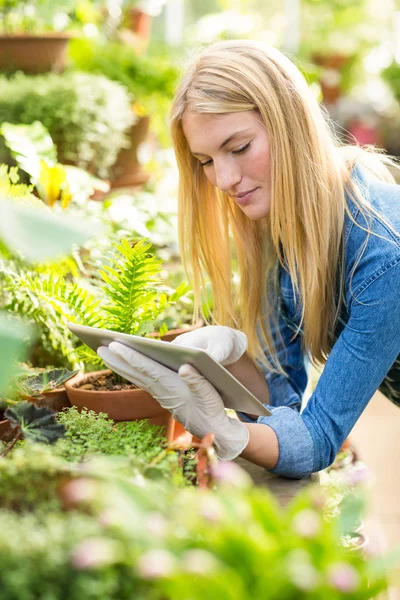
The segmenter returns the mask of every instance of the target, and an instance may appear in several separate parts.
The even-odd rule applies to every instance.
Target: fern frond
[[[132,246],[124,239],[119,243],[114,244],[115,251],[109,258],[109,264],[104,266],[100,273],[103,280],[107,285],[104,289],[108,302],[103,308],[109,328],[118,331],[134,334],[150,331],[154,328],[152,324],[159,311],[157,300],[160,294],[155,286],[161,282],[162,261],[147,252],[152,244],[145,240],[141,240]]]

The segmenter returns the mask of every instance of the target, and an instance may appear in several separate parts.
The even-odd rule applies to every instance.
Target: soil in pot
[[[79,374],[65,383],[65,385],[70,403],[78,408],[87,408],[97,413],[103,412],[115,421],[128,421],[146,419],[152,424],[164,427],[167,440],[172,441],[184,433],[184,428],[172,418],[171,414],[158,403],[150,394],[125,380],[116,380],[114,375],[109,369],[86,374]]]

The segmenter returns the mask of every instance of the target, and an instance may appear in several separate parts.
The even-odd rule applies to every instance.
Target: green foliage
[[[71,72],[60,75],[52,73],[36,76],[30,76],[19,73],[8,79],[4,76],[0,78],[0,123],[30,124],[39,120],[49,132],[58,149],[58,158],[61,163],[72,163],[104,176],[115,161],[119,150],[128,142],[124,133],[134,121],[129,94],[123,86],[104,77],[85,73]]]
[[[17,167],[9,167],[5,164],[0,164],[0,197],[5,197],[29,204],[37,202],[37,199],[32,195],[33,186],[20,183],[20,178]]]
[[[36,33],[51,30],[60,30],[60,24],[63,24],[62,29],[68,24],[68,13],[72,12],[77,0],[0,0],[0,31],[7,34],[16,33]]]
[[[23,446],[17,447],[5,458],[0,458],[0,509],[8,509],[20,512],[35,510],[39,512],[43,510],[53,510],[60,507],[60,502],[56,494],[57,487],[66,479],[71,478],[72,467],[56,455],[48,445],[25,443]]]
[[[9,299],[5,304],[5,309],[22,314],[40,326],[41,330],[41,340],[43,347],[60,354],[74,368],[81,366],[82,360],[100,364],[100,360],[95,353],[85,346],[76,347],[77,342],[68,329],[66,323],[72,321],[85,325],[139,335],[143,335],[154,330],[154,320],[167,306],[178,299],[187,289],[182,285],[169,296],[158,290],[161,279],[161,262],[148,252],[151,244],[142,239],[131,247],[127,240],[121,240],[103,261],[103,269],[99,271],[103,283],[102,287],[92,287],[93,293],[79,283],[69,283],[62,277],[56,277],[51,274],[40,276],[34,273],[10,271],[4,272],[5,290],[9,295]]]
[[[38,120],[29,125],[16,125],[8,123],[3,123],[0,129],[0,133],[4,136],[6,146],[10,149],[12,156],[16,161],[21,169],[29,175],[31,183],[35,186],[37,193],[42,201],[52,207],[58,200],[63,208],[67,208],[71,200],[87,201],[90,195],[96,190],[109,191],[109,185],[105,182],[76,167],[63,165],[57,161],[57,150],[46,128]]]
[[[35,406],[32,402],[24,401],[6,409],[5,416],[10,423],[14,435],[29,441],[53,444],[65,434],[65,427],[56,421],[54,411],[48,408]]]
[[[384,69],[381,74],[384,80],[390,87],[392,91],[394,96],[399,103],[400,101],[400,64],[394,60],[389,66]]]
[[[150,125],[163,144],[169,139],[167,128],[167,116],[179,75],[179,69],[165,57],[148,57],[140,55],[133,51],[130,45],[118,42],[106,41],[102,42],[86,39],[77,39],[71,41],[69,48],[69,55],[75,67],[80,70],[90,73],[100,74],[125,86],[133,96],[138,107],[138,113],[144,112],[151,115]]]
[[[24,379],[20,382],[19,389],[20,393],[24,396],[27,396],[31,398],[40,398],[43,394],[48,393],[58,388],[63,386],[63,384],[77,374],[79,370],[71,371],[64,369],[52,369]]]
[[[175,485],[183,485],[185,482],[177,453],[173,451],[167,451],[162,428],[151,425],[145,420],[115,423],[102,413],[98,414],[85,409],[79,412],[74,406],[63,411],[57,415],[57,421],[65,426],[65,437],[58,441],[55,450],[58,455],[70,462],[77,462],[101,455],[114,456],[128,456],[131,468],[149,478],[173,481]]]
[[[100,600],[150,600],[145,591],[149,586],[146,582],[137,580],[130,569],[104,565],[101,569],[82,570],[74,565],[74,553],[81,544],[89,543],[94,551],[104,539],[103,545],[112,550],[113,540],[108,541],[108,536],[102,525],[89,516],[75,512],[65,513],[50,513],[44,518],[35,514],[18,515],[5,510],[0,512],[1,541],[0,548],[0,559],[2,566],[0,577],[1,597],[8,600]]]
[[[7,392],[10,382],[16,371],[16,358],[23,359],[26,352],[26,347],[30,340],[33,332],[31,327],[3,312],[0,315],[0,393],[3,394]]]
[[[228,466],[242,485],[224,482],[214,491],[199,491],[194,488],[178,489],[154,482],[123,478],[118,471],[103,471],[94,478],[88,473],[66,485],[61,493],[64,499],[74,501],[74,513],[52,512],[44,520],[42,515],[20,515],[17,520],[12,513],[0,511],[0,558],[2,565],[0,584],[8,600],[24,598],[47,597],[53,600],[86,598],[159,600],[164,599],[201,600],[205,597],[226,600],[249,600],[267,598],[271,600],[332,599],[362,600],[375,597],[386,585],[385,563],[371,560],[358,553],[350,553],[339,543],[335,522],[324,522],[320,512],[318,487],[310,487],[286,509],[280,508],[266,489],[257,489],[246,483],[237,470]]]
[[[120,332],[138,335],[143,335],[152,331],[154,327],[153,322],[158,313],[162,310],[167,302],[166,294],[160,294],[156,286],[160,281],[160,275],[162,262],[153,255],[148,253],[152,243],[142,240],[131,246],[127,240],[122,240],[120,244],[115,245],[117,252],[110,256],[109,263],[104,266],[100,274],[106,284],[105,291],[108,302],[104,307],[104,327]]]

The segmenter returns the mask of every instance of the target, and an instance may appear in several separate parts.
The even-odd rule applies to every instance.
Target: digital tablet
[[[176,345],[160,340],[115,332],[108,330],[79,325],[68,322],[68,329],[95,352],[101,346],[107,346],[114,340],[122,343],[176,372],[184,364],[190,364],[212,384],[222,397],[226,408],[259,416],[270,416],[271,412],[225,368],[215,360],[203,349]]]

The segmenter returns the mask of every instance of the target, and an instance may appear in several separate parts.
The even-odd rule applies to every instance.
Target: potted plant
[[[318,77],[322,95],[322,100],[329,105],[335,105],[343,95],[347,93],[356,85],[363,81],[366,75],[363,58],[370,50],[381,43],[380,38],[382,32],[390,22],[390,7],[381,7],[379,14],[375,11],[371,13],[371,6],[368,0],[327,0],[323,2],[316,2],[312,0],[305,0],[302,4],[301,27],[301,42],[299,50],[299,56],[300,62],[308,62],[314,65],[318,72]]]
[[[136,335],[147,335],[154,329],[154,322],[159,313],[169,304],[176,301],[186,290],[186,286],[181,286],[173,293],[168,296],[156,287],[160,282],[161,261],[148,252],[151,244],[143,240],[131,244],[126,240],[122,240],[119,244],[115,244],[115,252],[110,255],[105,262],[100,274],[104,284],[96,300],[90,297],[83,298],[79,291],[79,286],[74,286],[64,291],[64,299],[70,319],[79,323]],[[79,374],[65,384],[70,403],[80,408],[86,407],[97,412],[103,412],[116,421],[148,419],[151,424],[164,426],[168,440],[183,434],[183,428],[173,420],[169,412],[147,393],[108,370],[101,370],[83,374]],[[86,363],[102,364],[97,355],[87,347],[81,346],[81,355]]]
[[[58,412],[70,405],[65,387],[65,383],[77,374],[79,370],[71,371],[67,369],[52,369],[43,371],[25,378],[18,382],[18,393],[20,397],[33,403],[40,407],[46,407]]]
[[[64,31],[69,22],[69,14],[75,6],[73,0],[55,0],[51,2],[44,0],[0,0],[0,69],[8,71],[15,71],[20,70],[31,73],[40,73],[52,70],[61,72],[65,66],[67,51],[67,47],[71,34]]]
[[[77,39],[72,42],[69,51],[69,56],[74,67],[86,72],[101,74],[124,85],[135,100],[130,107],[135,119],[127,133],[130,141],[130,146],[121,150],[112,168],[112,187],[134,186],[146,182],[149,176],[143,171],[137,155],[138,148],[145,139],[149,128],[163,145],[167,145],[169,141],[169,135],[167,125],[167,116],[170,103],[179,74],[179,70],[165,57],[152,58],[140,56],[127,44],[116,41],[101,42],[90,40]]]

